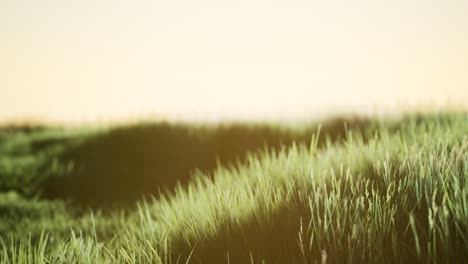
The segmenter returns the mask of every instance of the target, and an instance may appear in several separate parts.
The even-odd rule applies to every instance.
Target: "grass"
[[[406,117],[397,121],[362,120],[342,125],[344,120],[325,122],[320,129],[311,125],[298,130],[267,126],[230,129],[165,125],[143,125],[139,127],[81,131],[45,130],[9,133],[0,144],[1,164],[10,164],[0,166],[3,193],[0,197],[1,224],[0,263],[466,263],[468,258],[468,121],[465,112]],[[143,186],[154,183],[154,190],[128,186],[113,193],[112,179],[123,185],[123,179],[132,179]],[[79,195],[79,191],[89,187],[94,192],[103,191],[88,201]],[[50,194],[51,182],[67,191]],[[133,194],[117,200],[115,194],[127,190]],[[158,146],[163,146],[172,153],[167,160]],[[119,201],[124,207],[109,206],[109,200]],[[158,165],[158,170],[151,168],[152,157]],[[123,149],[122,158],[116,162],[118,151]],[[79,188],[75,193],[69,190],[75,183]],[[93,181],[85,176],[90,174],[99,178]],[[118,174],[126,166],[133,170]],[[184,155],[184,151],[194,151]]]

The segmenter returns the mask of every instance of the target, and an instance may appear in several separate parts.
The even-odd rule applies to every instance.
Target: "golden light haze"
[[[375,108],[422,103],[443,104],[448,101],[464,106],[468,105],[468,0],[350,1],[240,0],[234,1],[206,0],[135,1],[87,0],[78,1],[60,0],[2,0],[0,6],[0,120],[31,117],[63,122],[73,122],[138,117],[150,114],[169,119],[207,120],[232,119],[287,119],[302,118],[330,112],[360,112]]]

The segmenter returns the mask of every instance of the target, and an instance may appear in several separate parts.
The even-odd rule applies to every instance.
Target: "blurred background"
[[[245,0],[229,1],[209,0],[134,1],[88,0],[77,1],[65,0],[1,0],[0,8],[0,120],[40,120],[65,123],[102,122],[129,119],[150,118],[199,121],[238,120],[297,120],[333,113],[373,113],[381,111],[395,111],[408,108],[468,107],[468,0],[367,1]]]

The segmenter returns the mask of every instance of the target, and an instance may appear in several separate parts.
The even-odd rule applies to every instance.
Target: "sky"
[[[31,118],[63,122],[100,121],[148,117],[190,120],[223,120],[232,119],[251,120],[307,118],[326,113],[368,112],[383,109],[398,109],[423,104],[429,107],[435,105],[468,106],[468,0],[394,0],[390,1],[368,0],[328,0],[324,1],[302,0],[239,0],[233,1],[211,0],[128,0],[54,0],[0,0],[0,121]]]

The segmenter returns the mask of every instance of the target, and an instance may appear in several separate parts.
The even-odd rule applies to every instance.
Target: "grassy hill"
[[[0,128],[0,262],[7,263],[366,263],[466,263],[468,256],[468,118],[465,113],[442,114],[408,116],[397,120],[337,119],[295,127],[266,124],[235,124],[215,126],[196,126],[161,123],[149,123],[122,127],[75,129],[53,128]]]

